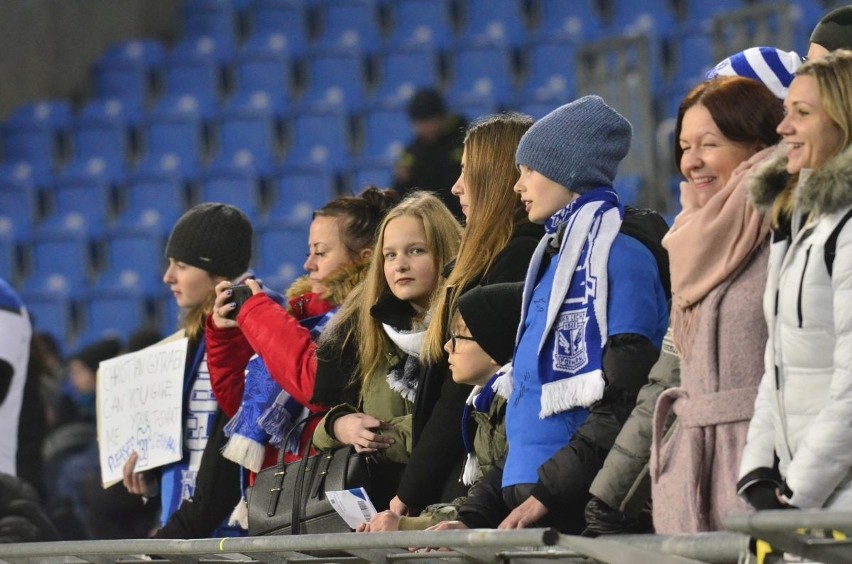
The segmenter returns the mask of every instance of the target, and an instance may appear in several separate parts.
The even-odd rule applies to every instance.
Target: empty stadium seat
[[[103,236],[101,245],[103,252],[103,267],[94,281],[93,288],[101,293],[114,290],[129,291],[153,297],[161,291],[162,283],[161,279],[165,268],[163,253],[165,246],[165,237],[163,233],[139,227],[121,228],[111,230]]]
[[[520,90],[519,99],[525,102],[541,102],[570,100],[574,98],[576,90],[575,81],[575,65],[576,51],[574,43],[566,40],[539,40],[528,44],[526,51],[526,72]]]
[[[69,129],[72,119],[72,111],[70,101],[64,100],[44,99],[25,104],[16,108],[2,125],[3,154],[5,162],[28,161],[52,167],[57,160],[60,150],[60,138]]]
[[[452,77],[447,90],[447,97],[451,107],[472,102],[477,103],[488,101],[498,105],[507,103],[514,94],[514,69],[510,50],[501,45],[466,45],[455,50],[452,59]]]
[[[377,0],[317,0],[317,9],[319,34],[316,40],[316,46],[324,47],[352,49],[364,52],[373,51],[379,47],[381,39],[379,14]]]
[[[112,220],[114,207],[112,188],[107,178],[99,175],[81,176],[58,175],[50,190],[52,209],[38,227],[38,231],[64,230],[70,228],[80,228],[92,235],[97,235],[103,231]]]
[[[133,39],[131,40],[118,42],[110,46],[92,67],[96,96],[103,98],[118,98],[142,106],[146,104],[151,93],[156,71],[161,67],[167,51],[162,42],[156,39]]]
[[[16,239],[10,228],[4,227],[4,218],[0,215],[0,277],[12,285],[16,285],[18,280],[19,274]]]
[[[440,84],[442,80],[440,75],[438,58],[434,51],[428,49],[410,50],[389,50],[382,53],[378,58],[378,68],[376,89],[373,95],[374,100],[381,103],[402,106],[419,89],[425,87],[434,87]]]
[[[397,0],[387,3],[391,24],[391,30],[387,41],[391,48],[395,50],[400,48],[423,47],[434,49],[447,49],[455,37],[452,9],[448,0]]]
[[[4,227],[0,231],[14,237],[23,238],[29,233],[31,225],[40,220],[39,190],[47,178],[41,177],[32,164],[25,162],[20,162],[0,165],[0,219]]]
[[[286,285],[304,272],[303,266],[306,257],[309,225],[305,223],[272,223],[261,226],[259,230],[258,270],[264,274],[265,283],[267,283],[267,276],[275,279],[276,289],[286,289]]]
[[[366,111],[362,116],[363,146],[358,157],[362,159],[377,160],[382,162],[386,165],[395,162],[404,149],[407,141],[412,135],[411,125],[404,108],[392,109],[378,107]]]
[[[245,93],[259,91],[265,91],[271,96],[277,99],[277,105],[284,106],[289,105],[292,99],[292,65],[291,54],[286,36],[281,32],[260,36],[254,35],[238,54],[235,65],[236,87],[238,93]]]
[[[370,185],[382,188],[392,187],[394,176],[394,165],[386,162],[374,161],[361,161],[354,164],[350,167],[347,182],[350,192],[357,193]]]
[[[527,37],[527,17],[524,0],[468,0],[462,4],[462,23],[460,33],[462,41],[481,44],[518,45]]]
[[[218,153],[227,158],[239,152],[247,151],[253,154],[257,160],[273,162],[280,152],[277,121],[279,113],[284,109],[274,107],[273,97],[265,91],[256,91],[235,97],[227,107],[222,110],[218,118]]]
[[[123,339],[137,330],[150,324],[146,299],[137,292],[130,290],[104,290],[96,289],[85,294],[79,301],[81,330],[76,341],[77,346],[84,346],[104,338],[113,337]]]
[[[367,85],[363,57],[357,52],[350,49],[316,50],[306,60],[307,86],[299,102],[304,109],[319,109],[339,107],[351,110],[359,108],[367,99]]]
[[[538,0],[534,31],[536,37],[543,39],[555,39],[570,40],[576,43],[598,40],[604,32],[604,23],[595,0]]]
[[[252,23],[252,40],[256,37],[267,37],[271,35],[283,35],[286,41],[285,48],[294,56],[302,56],[310,43],[306,14],[305,3],[301,0],[256,0],[249,11]]]
[[[207,169],[199,175],[198,198],[200,202],[220,202],[233,205],[240,209],[254,222],[259,220],[262,206],[261,183],[261,175],[252,154],[248,152],[236,153],[232,158],[214,160]]]
[[[271,178],[271,203],[265,224],[282,223],[307,223],[311,221],[313,212],[335,197],[334,177],[325,169],[318,167],[285,167]]]
[[[613,0],[611,4],[612,10],[612,19],[611,32],[618,34],[634,34],[641,33],[664,34],[675,24],[675,12],[671,0],[645,0],[639,3],[632,0]]]
[[[155,160],[142,161],[128,177],[122,188],[121,195],[122,210],[116,221],[117,226],[145,228],[160,234],[167,235],[177,220],[187,208],[188,194],[184,180],[195,177],[186,167],[181,166],[179,155],[166,153]]]
[[[88,236],[83,229],[68,228],[62,231],[46,232],[36,232],[25,249],[29,266],[23,286],[35,290],[42,290],[56,292],[66,292],[72,295],[77,295],[86,288],[92,272],[92,252]]]
[[[19,292],[22,300],[28,311],[34,331],[45,332],[54,337],[61,347],[65,348],[73,342],[76,326],[73,308],[68,292],[58,282],[53,289],[34,289],[26,285],[22,286]]]
[[[132,159],[132,149],[131,138],[134,126],[138,125],[142,115],[142,109],[134,103],[116,98],[90,100],[75,118],[72,133],[73,152],[74,158],[86,160],[93,157],[101,157],[109,161],[119,162],[124,166]]]
[[[188,37],[209,36],[220,38],[236,43],[240,35],[239,9],[241,4],[247,4],[244,0],[238,3],[233,0],[186,0],[180,4],[181,21],[183,34]]]
[[[205,134],[205,121],[213,116],[212,106],[205,106],[196,96],[188,95],[167,96],[160,99],[155,107],[147,113],[140,135],[144,160],[151,160],[155,162],[163,155],[174,154],[178,156],[182,164],[191,164],[195,166],[205,160],[208,150],[207,138]]]
[[[168,55],[163,66],[164,93],[172,95],[191,94],[208,104],[216,104],[223,97],[225,68],[232,63],[234,55],[234,46],[221,39],[208,36],[188,38],[178,43]]]
[[[304,113],[293,116],[291,123],[291,145],[286,159],[288,163],[298,165],[314,165],[325,166],[335,170],[341,169],[348,164],[351,152],[351,134],[348,114],[338,110]]]

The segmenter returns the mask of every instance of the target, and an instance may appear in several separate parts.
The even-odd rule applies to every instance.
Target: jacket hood
[[[369,260],[361,260],[344,268],[330,276],[327,281],[328,291],[321,297],[335,305],[341,305],[349,292],[365,278],[370,262]],[[312,286],[309,277],[305,275],[295,280],[286,291],[287,301],[311,293]]]
[[[815,212],[821,214],[830,214],[852,205],[852,146],[849,146],[822,166],[814,170],[797,194],[796,207],[804,213]],[[763,163],[757,167],[754,176],[748,181],[747,188],[751,202],[759,211],[764,211],[772,207],[773,203],[784,190],[790,180],[790,174],[786,172],[787,156],[787,146],[779,143],[778,149]]]

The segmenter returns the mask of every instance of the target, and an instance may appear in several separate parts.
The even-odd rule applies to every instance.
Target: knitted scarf
[[[538,347],[539,359],[551,358],[550,368],[538,370],[542,385],[540,414],[542,418],[577,407],[588,407],[602,397],[604,388],[602,365],[603,349],[607,340],[608,261],[610,248],[620,229],[624,211],[616,192],[609,188],[598,188],[585,193],[554,214],[545,224],[545,234],[533,254],[525,282],[519,337],[525,325],[524,318],[546,254],[559,250],[553,259],[558,261],[547,307],[546,319]]]
[[[468,432],[468,424],[473,412],[487,413],[490,409],[495,395],[499,395],[507,399],[509,395],[505,395],[506,387],[500,383],[511,379],[512,371],[512,364],[508,363],[493,374],[484,386],[475,386],[467,399],[462,416],[462,435],[463,443],[466,454],[466,460],[462,476],[462,482],[468,486],[472,485],[476,479],[479,469],[479,462],[474,449],[473,441]]]
[[[387,376],[387,382],[391,389],[399,393],[405,399],[414,403],[420,367],[419,360],[419,351],[425,334],[425,330],[411,331],[401,331],[383,322],[384,331],[391,340],[406,356],[402,361],[390,369]]]
[[[690,183],[682,181],[680,197],[682,210],[677,216],[670,231],[663,239],[663,245],[669,253],[672,288],[672,325],[675,347],[682,357],[687,356],[695,307],[706,295],[734,272],[757,247],[767,240],[770,229],[769,215],[758,212],[748,203],[745,182],[753,168],[770,156],[772,147],[754,155],[735,169],[725,187],[705,201],[703,194]]]
[[[299,449],[299,434],[293,433],[287,446],[279,444],[292,426],[307,410],[278,385],[270,375],[262,358],[256,354],[248,363],[245,373],[245,385],[241,404],[237,412],[224,429],[226,436],[230,437],[222,452],[223,456],[255,472],[259,472],[264,461],[266,445],[282,447],[288,452],[296,454]],[[330,310],[325,314],[301,320],[299,323],[310,331],[312,339],[315,341],[336,310]]]

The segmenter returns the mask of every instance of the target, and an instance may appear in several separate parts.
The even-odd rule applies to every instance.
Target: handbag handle
[[[297,422],[288,430],[281,443],[278,454],[277,462],[277,466],[275,474],[278,478],[278,487],[272,488],[267,509],[267,516],[271,517],[275,515],[279,499],[284,483],[284,477],[286,473],[286,466],[284,462],[284,455],[286,448],[291,436],[297,430],[304,427],[310,420],[325,415],[325,412],[317,412],[310,414]],[[310,450],[311,442],[309,441],[304,448],[302,454],[302,459],[306,459]],[[301,474],[305,473],[301,469],[302,465],[301,462],[299,468]],[[291,520],[291,531],[294,523]]]

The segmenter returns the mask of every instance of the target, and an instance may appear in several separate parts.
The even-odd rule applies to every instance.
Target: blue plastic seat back
[[[534,31],[535,35],[542,38],[565,39],[579,43],[585,41],[596,41],[603,35],[605,26],[601,14],[596,6],[596,0],[538,0],[538,11]]]
[[[301,168],[295,167],[287,167],[272,179],[272,202],[267,219],[268,222],[296,222],[309,223],[315,210],[321,207],[336,196],[333,176],[323,169],[310,167]]]
[[[277,133],[276,111],[268,94],[262,91],[258,91],[250,94],[243,100],[238,101],[221,112],[218,123],[219,154],[229,156],[246,150],[261,159],[271,161],[276,159],[279,152],[280,145]]]
[[[91,100],[83,109],[75,121],[72,132],[74,158],[85,159],[98,156],[124,164],[131,159],[131,129],[141,120],[142,110],[132,103],[115,98]]]
[[[305,261],[308,247],[308,223],[297,222],[286,224],[271,224],[261,227],[259,235],[259,268],[265,273],[273,275],[280,280],[285,279],[292,280],[304,273],[303,265]]]
[[[164,90],[166,94],[193,94],[206,104],[215,103],[223,96],[223,73],[225,68],[232,63],[234,55],[234,46],[220,39],[205,36],[194,38],[188,38],[177,45],[169,54],[164,63],[163,70]]]
[[[118,229],[106,235],[104,239],[105,268],[99,277],[97,288],[106,289],[113,289],[117,288],[140,291],[148,295],[154,295],[161,290],[162,283],[161,279],[166,265],[164,257],[165,239],[162,233],[141,229]]]
[[[404,150],[407,141],[413,135],[406,111],[402,109],[392,109],[378,108],[366,112],[363,117],[364,145],[360,157],[380,159],[387,163],[394,162]]]
[[[449,87],[448,97],[458,101],[468,98],[488,99],[500,102],[507,102],[514,93],[514,77],[510,50],[500,46],[481,45],[479,46],[469,45],[456,50],[453,56],[452,69],[452,81]]]
[[[16,108],[2,126],[3,155],[5,162],[25,160],[52,166],[56,160],[58,153],[60,136],[70,128],[73,114],[70,103],[66,100],[54,100],[46,99],[25,104]]]
[[[414,92],[423,87],[433,87],[441,82],[438,60],[434,52],[430,50],[411,50],[407,51],[388,51],[379,56],[379,69],[378,84],[373,98],[402,105]]]
[[[302,0],[257,0],[250,10],[253,27],[252,36],[265,36],[271,34],[283,34],[286,39],[286,49],[295,56],[303,55],[310,42],[305,4]]]
[[[261,210],[260,179],[256,171],[251,167],[227,166],[223,164],[216,164],[202,174],[199,184],[199,197],[202,202],[220,202],[233,205],[242,210],[251,220],[255,221],[259,219]]]
[[[35,234],[29,245],[31,266],[25,285],[34,289],[49,289],[55,291],[66,291],[72,294],[80,292],[87,286],[91,271],[91,250],[88,238],[82,231],[69,231],[61,233],[46,235]]]
[[[292,144],[286,159],[290,162],[299,165],[318,165],[333,168],[341,168],[347,164],[351,154],[351,137],[348,115],[342,112],[327,112],[323,113],[307,113],[294,116],[292,120]]]
[[[576,47],[571,41],[549,41],[545,40],[531,43],[527,50],[527,72],[522,89],[522,97],[526,100],[542,102],[543,101],[573,99],[576,91],[575,76],[575,69]]]
[[[180,7],[180,12],[183,33],[187,36],[209,36],[225,38],[235,42],[239,35],[239,13],[235,2],[231,0],[185,0]]]
[[[114,97],[141,105],[145,104],[151,93],[154,75],[162,66],[166,51],[162,42],[156,39],[135,39],[116,43],[110,46],[92,67],[96,96],[105,98]]]
[[[389,39],[389,43],[393,48],[419,46],[442,49],[450,46],[455,34],[452,9],[448,0],[396,0],[387,4],[391,14],[392,26]]]
[[[383,188],[392,186],[394,174],[394,170],[391,164],[373,161],[363,162],[352,166],[349,171],[348,180],[349,189],[354,193],[358,193],[368,186],[374,186]]]
[[[135,331],[148,325],[150,321],[147,311],[147,304],[144,297],[132,291],[123,292],[114,291],[107,293],[93,293],[81,299],[81,305],[83,310],[82,321],[84,328],[79,340],[86,343],[109,337],[117,337],[124,339]]]
[[[150,159],[172,153],[179,155],[182,161],[197,163],[203,160],[208,152],[205,134],[205,113],[197,97],[190,95],[163,98],[147,115],[142,128],[141,142],[143,146],[143,154]]]
[[[105,179],[96,177],[84,178],[66,178],[61,176],[53,183],[52,194],[53,211],[45,220],[44,224],[59,227],[73,218],[80,218],[86,226],[87,230],[95,233],[103,229],[111,222],[113,215],[113,205],[111,187]]]
[[[316,42],[317,46],[338,48],[353,49],[365,52],[375,50],[380,45],[381,37],[380,24],[377,1],[373,0],[321,0],[318,4],[319,26],[320,30]]]
[[[45,332],[51,335],[63,346],[70,345],[75,326],[72,310],[72,302],[64,292],[48,292],[39,290],[35,291],[22,287],[20,294],[30,316],[34,331]]]
[[[176,221],[187,208],[187,192],[181,172],[176,170],[152,170],[142,170],[130,175],[122,191],[123,209],[117,220],[118,225],[129,227],[143,227],[162,234],[168,234]]]
[[[464,5],[460,35],[463,41],[468,42],[507,45],[518,45],[526,39],[528,32],[526,25],[527,19],[524,2],[520,0],[467,0]]]
[[[635,34],[639,33],[668,34],[675,24],[675,12],[671,0],[645,0],[638,2],[631,0],[614,0],[612,4],[613,12],[611,31],[617,34]]]
[[[363,104],[367,96],[367,86],[364,67],[364,61],[360,54],[351,50],[336,50],[328,51],[324,50],[315,52],[307,58],[307,76],[308,86],[300,101],[303,105],[312,106],[320,105],[330,107],[342,107],[350,110],[358,107]]]
[[[243,49],[235,63],[235,71],[237,90],[241,92],[265,91],[271,96],[278,98],[283,103],[289,103],[292,99],[292,61],[290,53],[287,48],[286,36],[282,33],[275,33],[257,39],[253,38]]]

